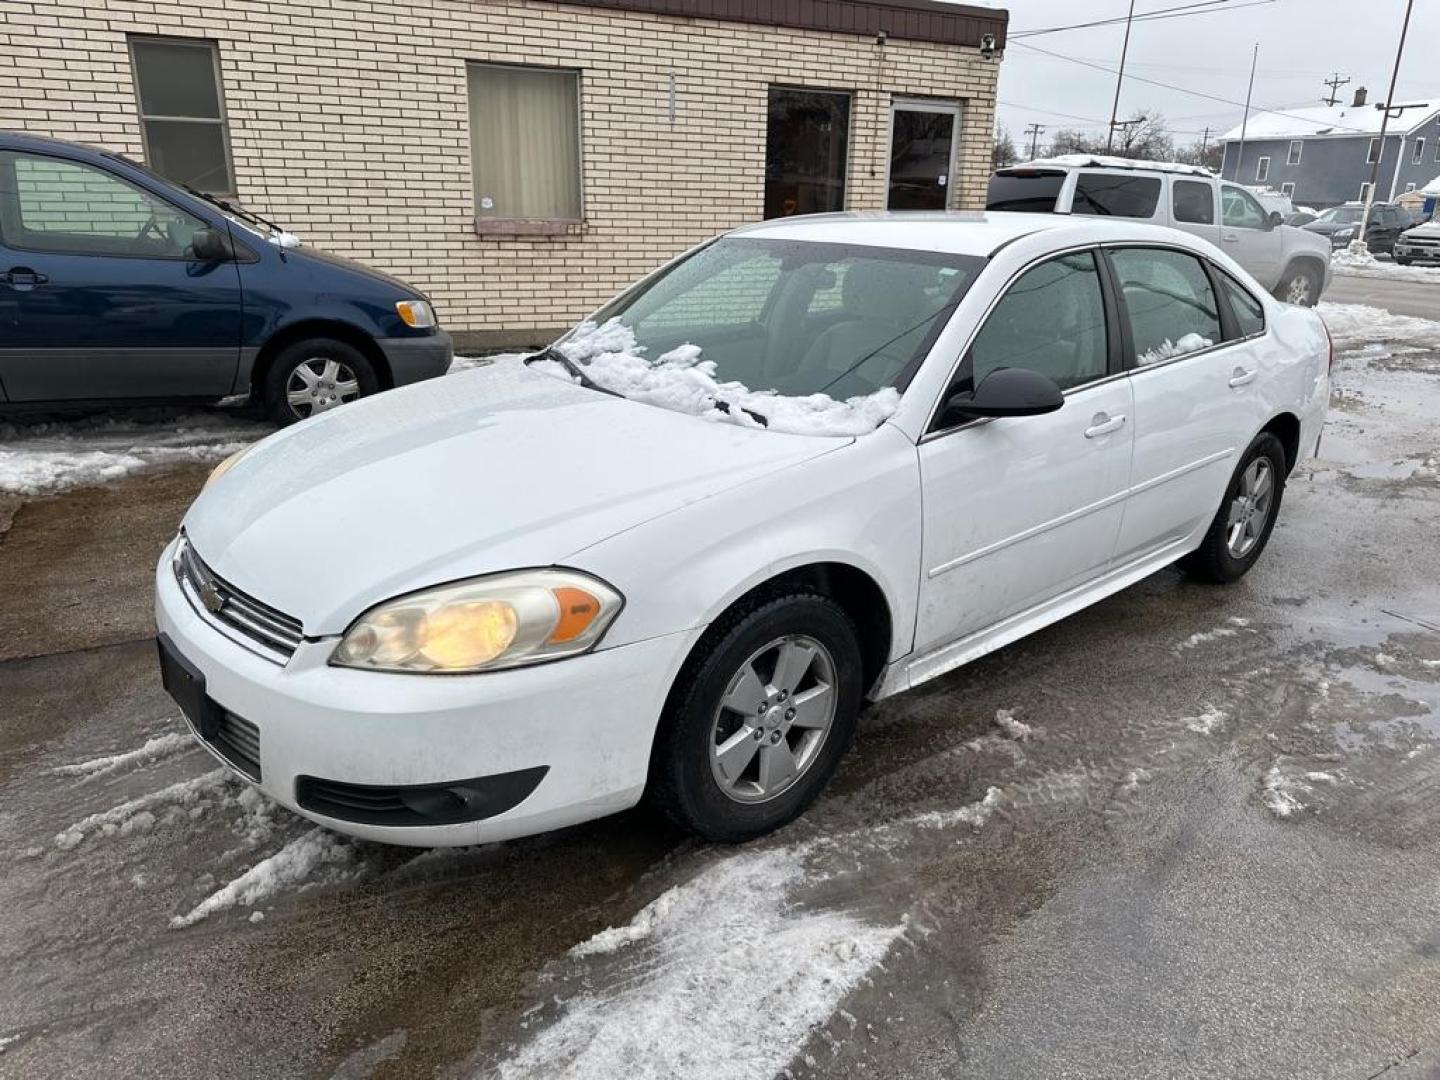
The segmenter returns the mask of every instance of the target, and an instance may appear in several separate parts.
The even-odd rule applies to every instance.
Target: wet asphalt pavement
[[[0,626],[0,1077],[772,1077],[1440,1077],[1440,351],[1379,327],[1346,336],[1323,454],[1292,476],[1272,544],[1254,572],[1228,589],[1194,585],[1171,570],[949,676],[870,709],[837,784],[800,823],[743,849],[705,847],[639,811],[543,838],[432,854],[317,838],[308,824],[254,799],[176,736],[184,729],[156,676],[148,584],[154,560],[206,473],[202,465],[152,469],[109,485],[1,507]],[[263,887],[246,873],[280,851],[319,853]],[[627,926],[619,945],[594,935]]]

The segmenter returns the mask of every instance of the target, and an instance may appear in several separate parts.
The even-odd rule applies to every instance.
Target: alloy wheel
[[[753,804],[771,801],[793,786],[815,762],[833,724],[837,706],[836,666],[830,652],[819,641],[804,635],[788,635],[770,642],[752,654],[732,677],[712,723],[709,749],[712,774],[724,795],[737,802]]]
[[[335,408],[360,396],[360,387],[355,373],[347,364],[331,358],[313,357],[298,364],[287,381],[286,392],[288,403],[296,415],[302,419]]]
[[[1304,274],[1299,274],[1290,281],[1286,296],[1286,302],[1301,306],[1309,306],[1311,297],[1311,284],[1308,276]]]
[[[1242,474],[1239,487],[1232,499],[1227,518],[1226,542],[1230,557],[1241,560],[1252,551],[1264,533],[1274,504],[1275,479],[1273,467],[1268,457],[1254,458]]]

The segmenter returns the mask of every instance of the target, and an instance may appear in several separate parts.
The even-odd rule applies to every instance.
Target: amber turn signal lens
[[[548,644],[559,644],[571,641],[581,634],[600,612],[601,606],[599,599],[586,591],[573,587],[559,587],[551,590],[559,606],[560,612],[555,628],[547,640]]]

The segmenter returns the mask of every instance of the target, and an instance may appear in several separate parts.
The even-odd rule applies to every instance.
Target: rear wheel
[[[1290,267],[1275,292],[1276,297],[1282,301],[1300,306],[1313,307],[1318,301],[1321,289],[1320,275],[1316,270],[1304,265]]]
[[[378,391],[379,383],[373,365],[358,349],[347,343],[332,339],[315,338],[299,341],[283,348],[267,373],[261,392],[267,411],[274,422],[282,426],[325,412]]]
[[[1407,257],[1403,257],[1396,255],[1393,260],[1399,265],[1404,266],[1408,266],[1412,264],[1413,260]]]
[[[1271,433],[1263,432],[1252,441],[1235,472],[1222,502],[1200,547],[1181,561],[1182,568],[1194,578],[1219,583],[1227,583],[1240,579],[1258,560],[1273,530],[1282,500],[1286,471],[1286,456],[1280,441]]]
[[[712,627],[681,672],[662,720],[652,761],[650,797],[678,824],[713,841],[739,842],[773,830],[798,816],[823,790],[852,741],[863,694],[860,651],[855,627],[846,612],[828,598],[811,592],[791,592],[730,611]]]

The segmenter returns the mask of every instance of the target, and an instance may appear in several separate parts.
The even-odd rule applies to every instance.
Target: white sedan
[[[335,830],[406,845],[461,845],[532,834],[622,810],[645,796],[703,837],[736,842],[784,824],[816,798],[849,748],[863,703],[909,689],[1080,609],[1178,560],[1195,576],[1223,583],[1244,575],[1264,550],[1295,462],[1316,450],[1328,400],[1330,342],[1314,312],[1278,303],[1216,247],[1168,228],[1052,215],[809,216],[740,229],[701,246],[641,280],[548,350],[368,399],[273,435],[219,468],[157,566],[157,617],[163,678],[206,748],[277,801]]]

